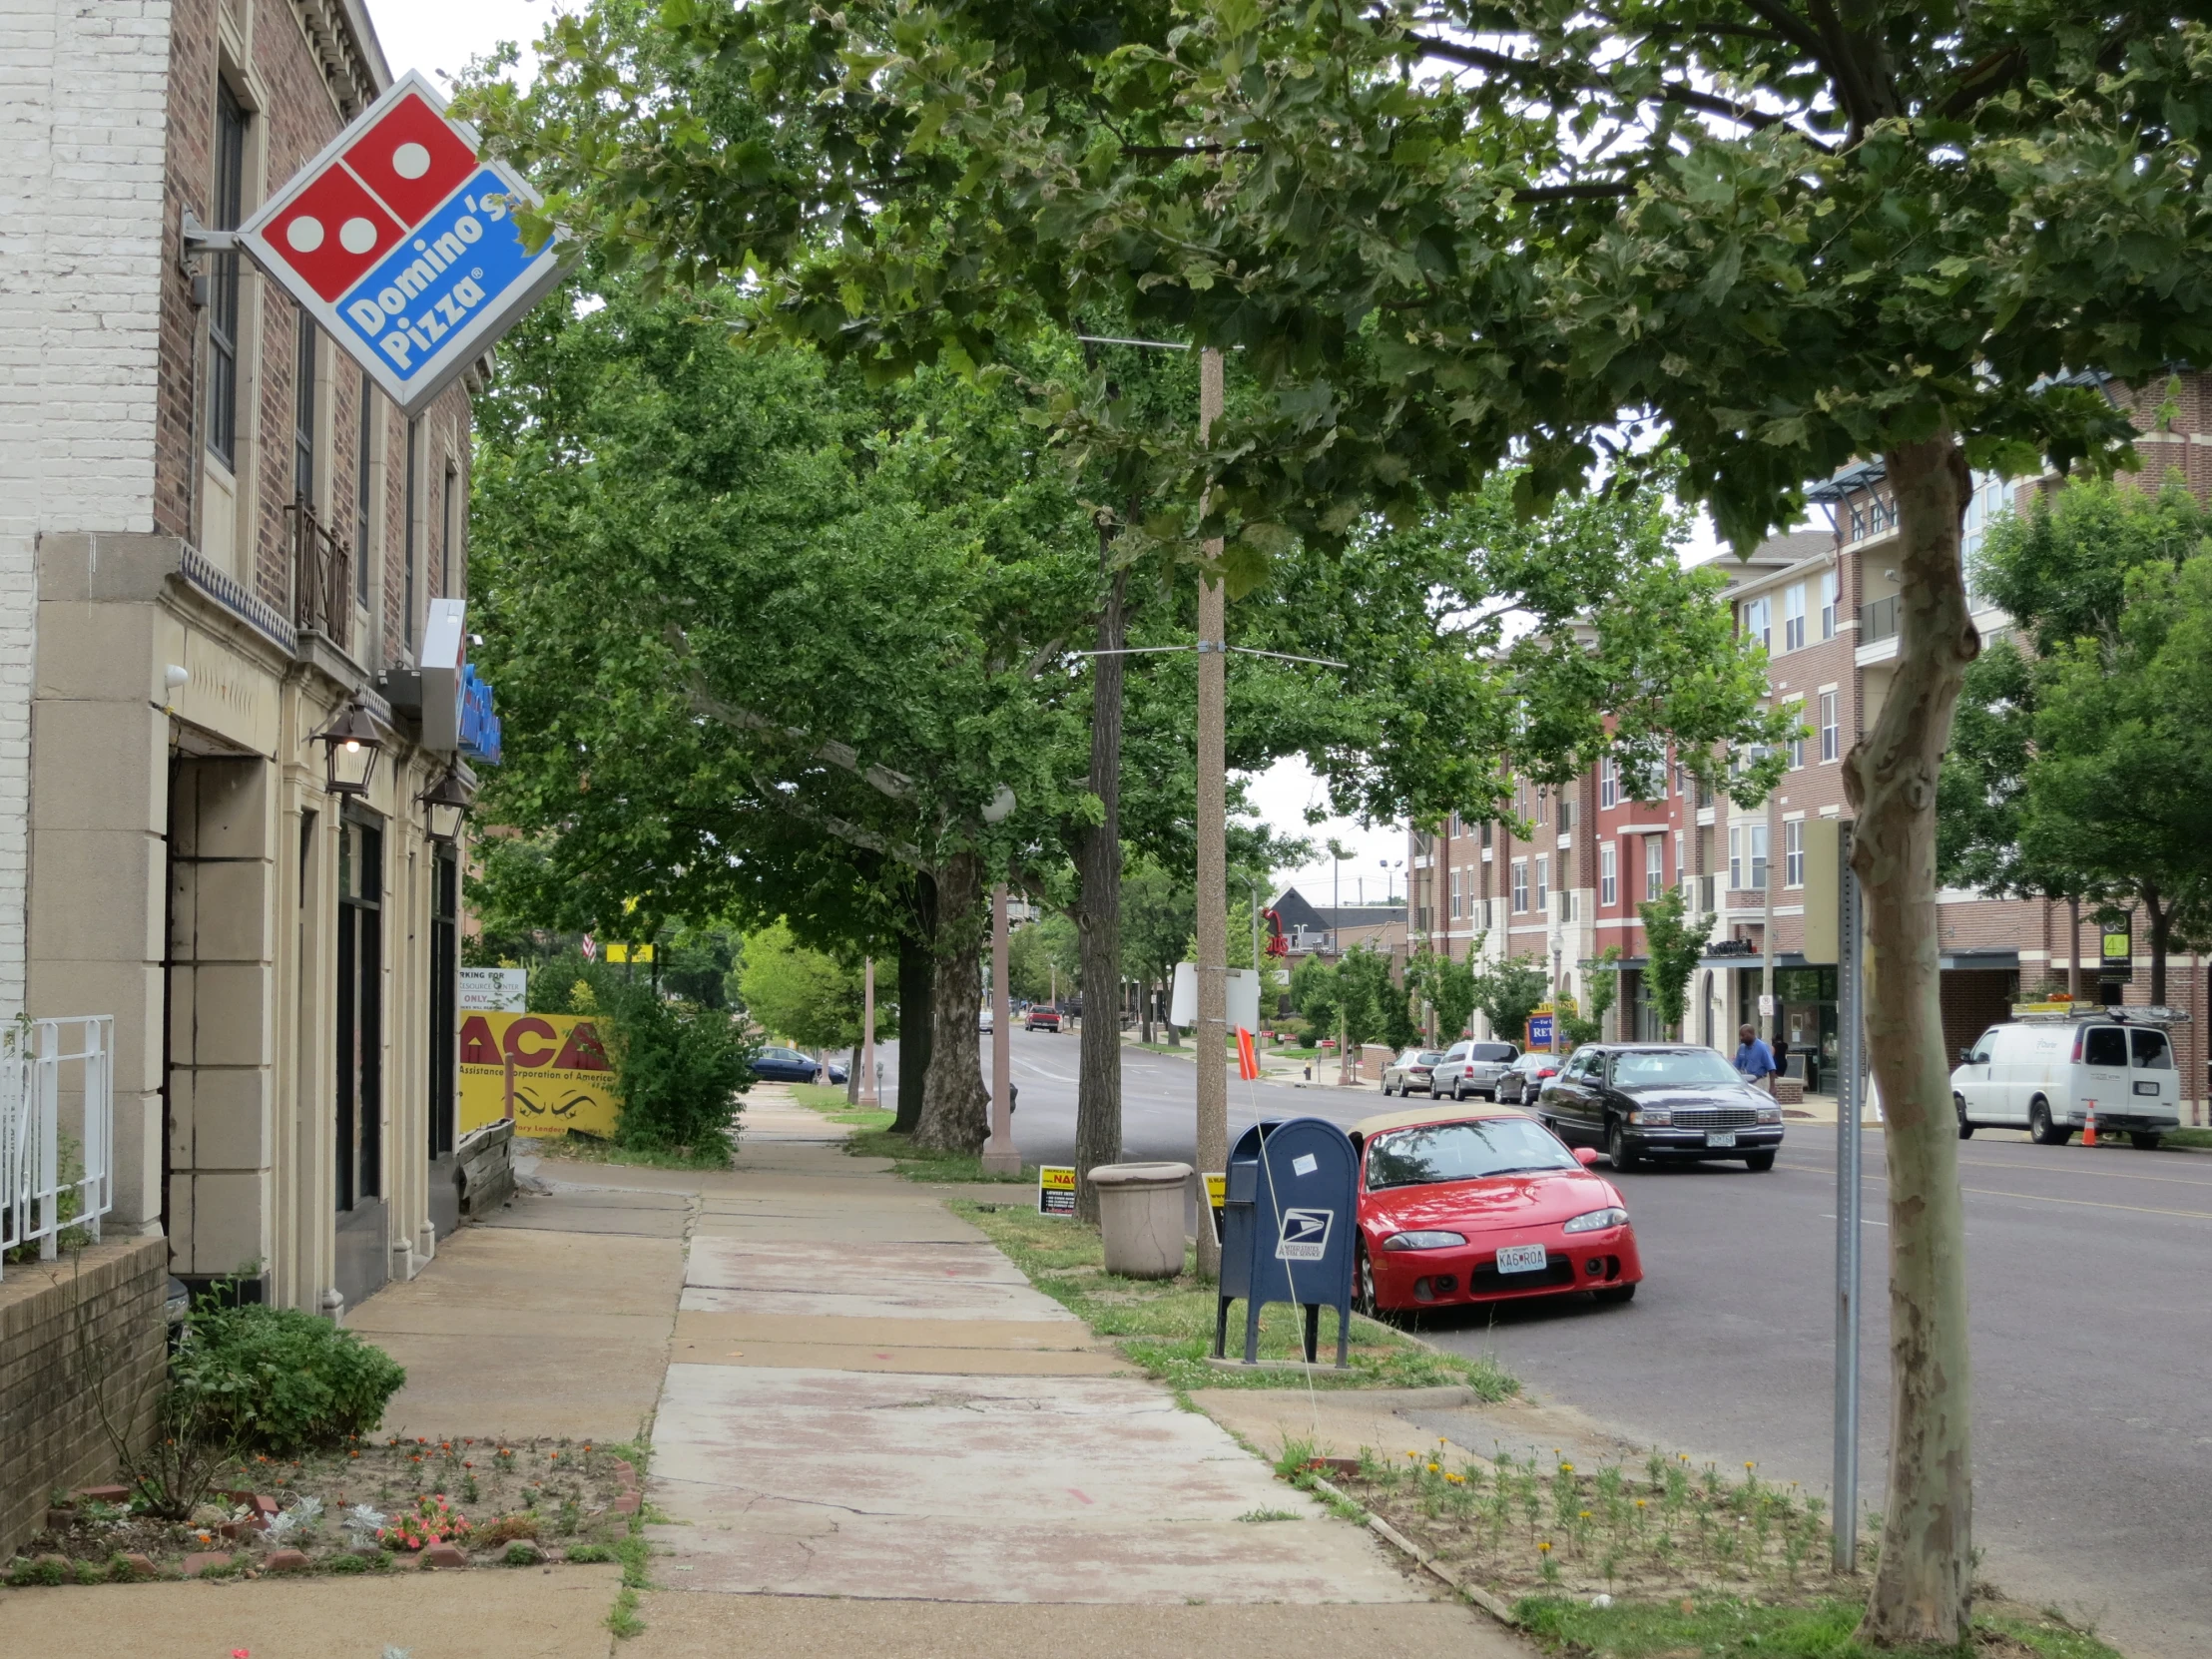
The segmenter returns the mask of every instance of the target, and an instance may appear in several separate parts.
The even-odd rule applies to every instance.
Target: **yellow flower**
[[[1544,1540],[1539,1543],[1538,1548],[1541,1553],[1549,1553],[1553,1547],[1549,1540]]]
[[[1647,1505],[1647,1500],[1640,1498],[1635,1500],[1635,1506],[1639,1509],[1644,1509]]]
[[[1570,1473],[1574,1472],[1574,1465],[1570,1462],[1562,1462],[1559,1466],[1561,1472]]]
[[[1579,1512],[1579,1518],[1587,1520],[1591,1517],[1591,1512],[1587,1510],[1583,1510]]]
[[[1432,1461],[1426,1464],[1426,1470],[1429,1472],[1439,1472],[1439,1465]]]
[[[1748,1460],[1744,1464],[1747,1471],[1753,1469],[1756,1465],[1754,1461]]]

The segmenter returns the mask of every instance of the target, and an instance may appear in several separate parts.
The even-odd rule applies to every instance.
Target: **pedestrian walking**
[[[1739,1031],[1740,1043],[1734,1059],[1735,1068],[1746,1081],[1773,1094],[1773,1079],[1777,1069],[1772,1049],[1750,1024],[1743,1024]]]

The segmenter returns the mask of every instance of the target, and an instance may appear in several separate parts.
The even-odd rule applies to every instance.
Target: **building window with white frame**
[[[1747,826],[1747,838],[1750,850],[1750,871],[1751,891],[1767,891],[1770,848],[1770,832],[1768,824],[1755,822]]]
[[[1729,887],[1731,891],[1744,890],[1744,826],[1732,825],[1729,830]]]
[[[1515,914],[1525,913],[1528,908],[1528,867],[1526,859],[1514,859],[1511,866],[1511,911]]]
[[[1450,872],[1450,886],[1449,915],[1452,920],[1460,920],[1462,913],[1462,870],[1455,868]]]
[[[1534,792],[1534,825],[1541,827],[1547,823],[1549,798],[1551,792],[1547,789],[1540,787]]]
[[[1619,777],[1617,761],[1611,757],[1603,757],[1599,762],[1598,785],[1598,803],[1601,809],[1608,809],[1617,805],[1619,796]]]
[[[1677,883],[1687,902],[1692,880],[1685,855],[1685,833],[1679,830],[1674,833],[1674,859]]]
[[[1807,594],[1805,584],[1801,582],[1786,588],[1784,596],[1784,652],[1794,652],[1806,646],[1806,614]]]
[[[1802,770],[1806,764],[1806,740],[1808,735],[1804,720],[1804,704],[1802,698],[1794,698],[1783,706],[1793,722],[1787,744],[1789,770]]]
[[[207,397],[207,447],[225,467],[236,473],[239,431],[242,254],[234,251],[214,255],[209,262],[209,381]],[[227,81],[217,80],[217,117],[211,216],[215,231],[235,230],[243,221],[249,114]]]
[[[1549,901],[1549,855],[1538,855],[1534,861],[1534,907],[1539,912],[1548,913]]]
[[[1607,842],[1600,845],[1599,852],[1599,894],[1601,907],[1612,907],[1617,901],[1617,849],[1614,843]]]
[[[1644,838],[1644,852],[1645,900],[1656,901],[1662,896],[1664,881],[1664,837],[1654,833]]]
[[[1818,694],[1818,726],[1821,762],[1825,763],[1834,762],[1840,758],[1840,693],[1835,690]]]
[[[1772,647],[1772,623],[1771,598],[1766,595],[1743,602],[1740,611],[1741,631],[1744,636],[1753,640],[1771,653]]]
[[[1832,569],[1823,575],[1821,584],[1822,602],[1820,617],[1820,638],[1824,641],[1835,639],[1840,625],[1840,573]]]
[[[1785,823],[1785,888],[1803,888],[1805,875],[1804,825],[1802,820],[1792,820]]]

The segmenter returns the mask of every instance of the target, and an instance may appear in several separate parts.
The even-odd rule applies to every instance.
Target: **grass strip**
[[[1196,1276],[1195,1260],[1187,1254],[1183,1273],[1171,1281],[1134,1280],[1106,1273],[1098,1229],[1075,1219],[1042,1216],[1025,1207],[950,1200],[947,1207],[976,1225],[1045,1294],[1059,1302],[1150,1376],[1180,1389],[1304,1386],[1300,1372],[1216,1367],[1207,1364],[1216,1316],[1216,1289]],[[1468,1385],[1489,1402],[1517,1393],[1520,1384],[1492,1360],[1442,1354],[1387,1327],[1355,1315],[1349,1370],[1334,1369],[1335,1323],[1326,1314],[1322,1322],[1322,1363],[1311,1375],[1315,1387],[1329,1389]],[[1286,1305],[1270,1305],[1262,1316],[1260,1351],[1264,1360],[1294,1360],[1300,1357],[1302,1313]],[[1242,1304],[1232,1311],[1232,1344],[1241,1354]]]
[[[789,1087],[797,1103],[823,1114],[829,1121],[848,1127],[844,1150],[854,1156],[892,1159],[895,1173],[907,1180],[925,1183],[1033,1183],[1038,1179],[1035,1165],[1025,1165],[1019,1175],[985,1173],[978,1155],[928,1151],[914,1146],[909,1136],[890,1131],[895,1114],[887,1110],[857,1110],[850,1107],[841,1088],[797,1083]]]
[[[1865,1605],[1856,1599],[1831,1599],[1800,1606],[1779,1606],[1726,1597],[1660,1603],[1617,1601],[1605,1608],[1559,1597],[1524,1597],[1514,1605],[1516,1620],[1546,1651],[1602,1659],[1667,1659],[1677,1655],[1760,1655],[1764,1659],[1907,1659],[1898,1650],[1871,1650],[1853,1639]],[[1976,1616],[1971,1652],[1993,1659],[2121,1659],[2114,1649],[2050,1610],[2040,1614],[2010,1607]],[[1960,1659],[1959,1647],[1926,1649],[1926,1659]]]

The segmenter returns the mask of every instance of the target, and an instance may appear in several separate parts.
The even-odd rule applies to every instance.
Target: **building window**
[[[1450,880],[1449,917],[1454,920],[1460,919],[1462,912],[1462,871],[1456,868],[1451,871]]]
[[[1731,825],[1729,832],[1729,885],[1732,891],[1765,891],[1769,850],[1769,827],[1761,823]]]
[[[1484,847],[1489,847],[1492,843],[1492,822],[1486,819],[1479,826],[1479,844]]]
[[[1763,892],[1767,889],[1770,846],[1770,827],[1763,823],[1753,823],[1747,827],[1747,837],[1750,849],[1750,889]]]
[[[1840,757],[1840,693],[1832,691],[1818,694],[1818,721],[1820,757],[1824,763],[1837,761]]]
[[[1794,699],[1785,706],[1793,722],[1787,744],[1790,770],[1802,770],[1806,763],[1806,746],[1807,730],[1803,722],[1803,699]]]
[[[1743,603],[1740,612],[1742,635],[1771,653],[1772,645],[1771,629],[1772,615],[1770,597],[1763,596]]]
[[[418,549],[419,477],[419,421],[411,418],[407,424],[405,468],[403,623],[403,642],[408,651],[412,652],[415,642],[415,617]]]
[[[1820,617],[1820,638],[1825,641],[1835,639],[1840,621],[1840,577],[1837,571],[1831,570],[1822,577],[1822,605]]]
[[[1535,880],[1534,905],[1539,912],[1548,912],[1549,900],[1548,870],[1550,861],[1548,855],[1539,855],[1535,858],[1534,882]]]
[[[2002,479],[1994,473],[1978,472],[1971,475],[1971,485],[1962,522],[1961,555],[1967,562],[1966,576],[1969,595],[1974,591],[1974,568],[1972,562],[1984,543],[1991,523],[2006,510],[2005,487]]]
[[[1515,914],[1525,913],[1528,906],[1528,872],[1526,859],[1517,859],[1512,862],[1511,898],[1511,911]]]
[[[359,378],[357,430],[355,528],[355,593],[358,604],[365,608],[369,605],[371,561],[369,555],[373,470],[372,439],[375,409],[371,382],[364,369]]]
[[[1664,843],[1661,835],[1651,835],[1644,838],[1644,850],[1645,900],[1656,901],[1662,896],[1664,874]]]
[[[1677,881],[1687,903],[1692,879],[1685,855],[1685,839],[1683,831],[1676,831],[1674,835],[1674,857]]]
[[[1601,908],[1613,906],[1617,901],[1617,845],[1608,842],[1599,844],[1599,893]]]
[[[1526,784],[1522,782],[1515,782],[1512,799],[1513,816],[1517,824],[1526,822],[1528,815],[1528,797]]]
[[[1789,587],[1784,594],[1784,650],[1788,652],[1803,649],[1806,644],[1806,612],[1807,596],[1805,584],[1799,583]]]
[[[242,255],[232,252],[214,255],[210,262],[209,327],[208,448],[225,466],[235,472],[237,465]],[[248,114],[226,82],[217,82],[217,127],[213,177],[212,229],[235,230],[243,219]]]
[[[312,504],[314,490],[315,405],[317,350],[317,331],[311,316],[302,308],[298,313],[294,376],[294,497],[297,502]]]
[[[456,466],[448,461],[443,477],[442,515],[439,593],[445,597],[452,597],[455,591],[454,576],[460,532],[460,504],[459,473]]]
[[[1619,794],[1618,764],[1612,757],[1605,757],[1599,761],[1598,790],[1598,799],[1601,810],[1617,806]]]
[[[1570,799],[1562,799],[1559,805],[1558,829],[1563,833],[1571,833],[1576,824],[1577,803]]]
[[[1804,884],[1805,862],[1803,829],[1803,821],[1794,820],[1785,823],[1785,887],[1790,888],[1802,888]]]
[[[1560,918],[1562,922],[1572,923],[1578,919],[1577,896],[1573,890],[1562,890],[1559,895]]]
[[[1534,793],[1534,824],[1540,827],[1547,823],[1549,791],[1540,787]]]

